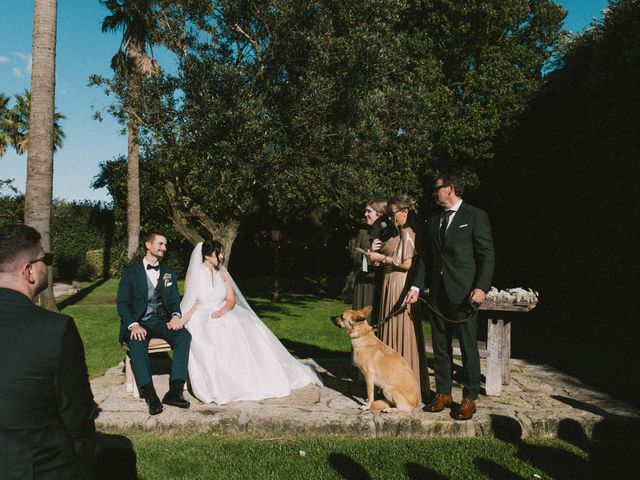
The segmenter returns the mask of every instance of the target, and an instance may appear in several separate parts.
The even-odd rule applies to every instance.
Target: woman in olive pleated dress
[[[389,227],[386,213],[387,201],[378,199],[372,199],[365,205],[364,217],[368,227],[359,231],[351,257],[356,272],[353,295],[353,309],[357,310],[370,305],[374,308],[369,318],[375,322],[379,305],[380,290],[384,273],[382,267],[373,265],[357,248],[367,251],[375,251],[379,249],[385,234]]]

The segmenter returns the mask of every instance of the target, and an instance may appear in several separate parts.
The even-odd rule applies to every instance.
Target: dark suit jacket
[[[445,245],[441,243],[439,234],[440,220],[440,212],[429,219],[420,261],[417,261],[411,284],[421,289],[429,288],[431,295],[437,295],[436,290],[440,283],[440,276],[442,272],[442,281],[448,296],[449,301],[455,304],[461,304],[465,302],[470,292],[475,288],[479,288],[487,292],[491,286],[495,260],[491,229],[487,214],[482,210],[462,202],[447,231]]]
[[[35,305],[27,297],[16,291],[0,287],[0,477],[12,479],[33,478],[35,472],[37,478],[85,478],[87,465],[93,457],[95,427],[94,422],[97,412],[89,382],[82,341],[72,317],[48,311]]]
[[[117,308],[121,321],[120,336],[119,341],[121,342],[128,338],[128,326],[135,322],[139,322],[146,312],[148,291],[147,277],[144,264],[139,261],[123,270],[117,293]],[[177,277],[173,270],[161,264],[159,280],[163,302],[169,314],[180,313],[180,297],[177,285]]]

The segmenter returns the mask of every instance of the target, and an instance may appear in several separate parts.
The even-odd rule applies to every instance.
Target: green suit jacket
[[[464,304],[472,289],[479,288],[486,292],[490,289],[495,263],[493,240],[488,215],[482,210],[462,202],[447,231],[445,243],[442,244],[439,233],[441,214],[436,214],[429,219],[420,260],[416,264],[411,284],[421,289],[429,288],[432,298],[436,298],[441,279],[450,302],[454,304]]]
[[[86,478],[93,459],[95,444],[95,431],[94,420],[98,412],[89,383],[82,341],[72,317],[49,311],[35,305],[25,295],[10,289],[0,288],[0,386],[0,478],[9,479],[40,478],[71,479]]]
[[[129,327],[132,323],[139,322],[146,312],[148,291],[147,277],[144,264],[140,261],[123,269],[117,293],[117,309],[121,322],[119,341],[121,342],[128,338]],[[175,272],[168,267],[161,264],[159,281],[163,303],[169,315],[180,312],[180,297],[177,284],[177,278]]]

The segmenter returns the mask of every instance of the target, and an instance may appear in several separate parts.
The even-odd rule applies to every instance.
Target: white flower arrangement
[[[530,289],[526,290],[520,287],[510,288],[503,290],[499,290],[492,286],[486,297],[485,304],[492,303],[508,303],[516,306],[520,306],[534,308],[538,302],[539,293]]]

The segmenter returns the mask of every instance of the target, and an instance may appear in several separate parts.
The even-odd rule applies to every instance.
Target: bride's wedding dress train
[[[183,313],[191,308],[188,302],[195,302],[196,308],[186,326],[192,336],[188,368],[191,387],[196,398],[205,403],[223,404],[240,400],[256,400],[288,396],[293,389],[301,388],[311,383],[321,385],[321,381],[313,369],[295,359],[250,308],[236,287],[236,306],[219,318],[211,318],[211,313],[222,308],[226,300],[226,285],[219,270],[211,271],[203,266],[206,272],[202,271],[198,282],[186,282]]]

